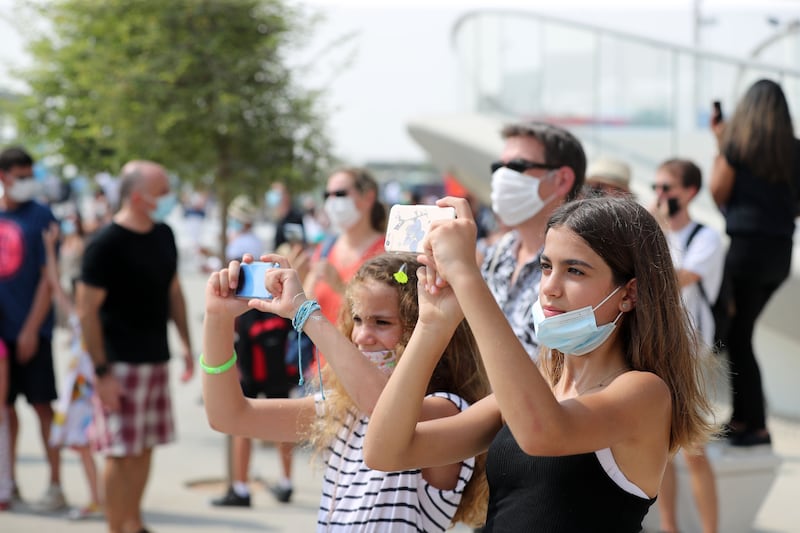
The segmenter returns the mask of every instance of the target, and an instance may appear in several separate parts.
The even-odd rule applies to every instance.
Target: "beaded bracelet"
[[[300,371],[300,376],[298,384],[302,386],[304,382],[302,359],[301,340],[301,336],[304,325],[315,311],[321,310],[319,303],[315,300],[306,300],[301,304],[292,320],[292,325],[297,333],[298,357],[298,368]],[[317,367],[320,384],[320,390],[323,401],[325,399],[324,390],[322,382],[320,357],[316,357]]]
[[[219,374],[223,373],[227,371],[234,366],[237,360],[237,355],[234,350],[232,357],[226,362],[219,366],[210,366],[205,363],[204,359],[203,354],[200,355],[199,360],[199,365],[203,371],[209,374]]]

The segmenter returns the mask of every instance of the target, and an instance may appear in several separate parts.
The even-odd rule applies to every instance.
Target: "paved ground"
[[[174,406],[178,417],[178,442],[155,451],[153,471],[144,502],[146,523],[156,533],[242,532],[253,531],[267,532],[314,531],[320,488],[321,469],[310,466],[308,451],[298,451],[295,460],[295,493],[291,504],[279,504],[258,485],[254,486],[254,507],[250,509],[216,509],[208,504],[209,499],[221,493],[226,469],[226,438],[208,428],[201,403],[199,378],[186,385],[178,383],[180,364],[176,360],[173,373]],[[752,531],[764,533],[800,532],[800,505],[796,502],[800,489],[800,424],[782,420],[770,420],[775,452],[783,458],[778,474],[758,514]],[[17,473],[24,499],[34,500],[43,492],[46,482],[46,468],[32,410],[19,402],[22,429]],[[11,533],[42,533],[54,531],[98,533],[106,530],[102,521],[68,522],[62,514],[39,515],[23,507],[0,515],[0,531]],[[183,272],[183,284],[188,302],[195,347],[199,351],[205,276],[191,272]],[[71,504],[83,504],[87,498],[86,486],[77,457],[67,449],[62,453],[64,489]],[[277,455],[274,449],[255,447],[252,473],[267,480],[274,480],[278,471]],[[59,336],[54,344],[58,364],[63,365],[67,354],[63,336]],[[455,531],[469,531],[464,526]],[[727,511],[723,502],[722,513]]]

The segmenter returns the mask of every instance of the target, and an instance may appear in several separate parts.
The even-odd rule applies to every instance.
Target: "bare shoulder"
[[[653,372],[632,370],[621,375],[617,378],[607,387],[607,391],[623,397],[627,401],[637,402],[641,407],[645,407],[649,406],[654,407],[660,404],[664,404],[669,405],[671,398],[671,393],[669,387],[665,381]]]

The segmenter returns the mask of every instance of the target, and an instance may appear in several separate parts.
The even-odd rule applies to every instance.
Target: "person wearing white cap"
[[[230,238],[225,251],[226,260],[240,259],[246,253],[259,254],[264,251],[262,242],[253,231],[253,225],[258,214],[258,209],[246,195],[239,195],[229,205],[227,222]]]
[[[586,176],[586,180],[587,196],[621,196],[631,194],[630,189],[630,185],[631,171],[629,165],[622,161],[604,157],[596,160],[591,163],[587,169]]]

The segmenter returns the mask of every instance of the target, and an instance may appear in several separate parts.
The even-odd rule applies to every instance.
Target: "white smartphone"
[[[235,293],[237,297],[248,299],[254,298],[265,299],[271,299],[273,296],[267,290],[265,286],[265,275],[268,270],[278,267],[278,263],[264,262],[255,262],[251,263],[241,263],[239,275],[238,285]]]
[[[390,252],[407,252],[418,253],[422,242],[430,227],[431,223],[435,220],[453,220],[456,216],[454,207],[440,207],[433,205],[407,205],[395,204],[390,210],[387,227],[385,243],[385,251]]]

